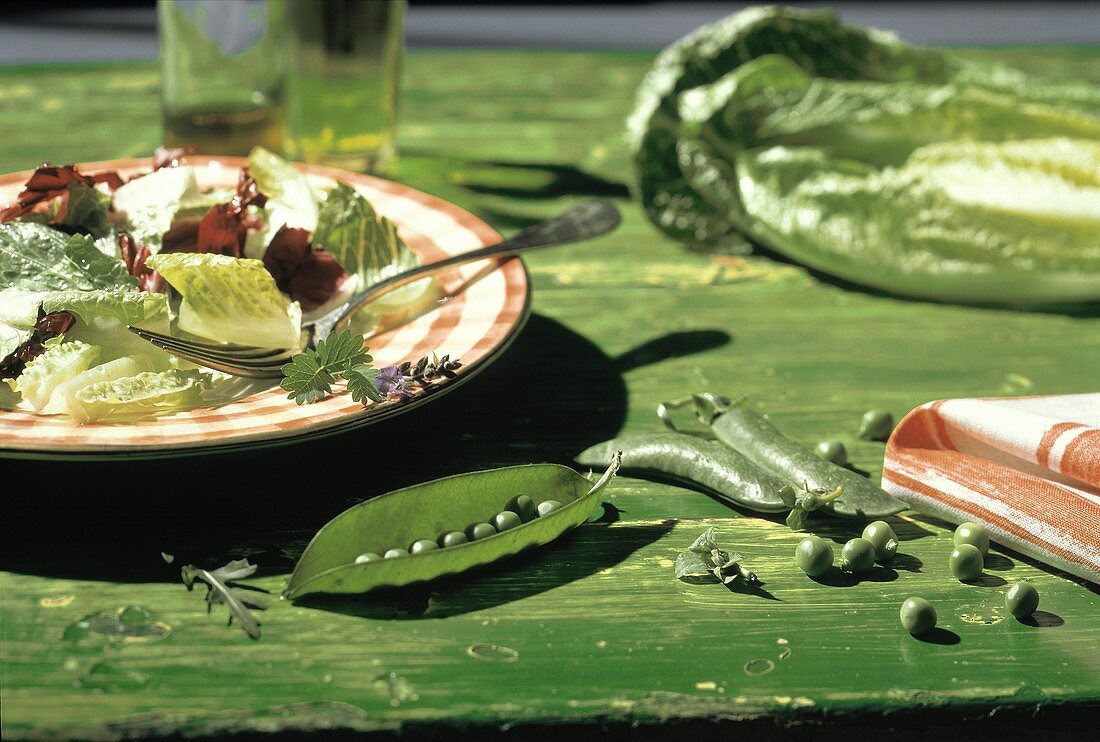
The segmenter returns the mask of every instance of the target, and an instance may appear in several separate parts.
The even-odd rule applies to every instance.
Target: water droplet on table
[[[764,658],[760,658],[751,660],[744,665],[744,671],[747,675],[754,676],[758,676],[767,674],[774,670],[775,664],[772,660]]]
[[[481,643],[476,643],[467,647],[466,651],[469,656],[478,659],[487,661],[508,662],[513,662],[518,659],[519,653],[515,650],[501,645]]]
[[[171,631],[171,627],[165,623],[153,620],[152,614],[144,607],[136,605],[129,605],[116,609],[89,614],[68,625],[63,632],[62,638],[68,641],[79,642],[85,639],[92,638],[120,641],[154,641],[166,637]]]

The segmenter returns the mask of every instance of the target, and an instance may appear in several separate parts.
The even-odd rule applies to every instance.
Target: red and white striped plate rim
[[[78,424],[60,417],[41,416],[19,410],[0,410],[0,455],[18,457],[162,456],[266,445],[325,434],[373,423],[411,409],[470,378],[503,351],[521,328],[529,312],[529,280],[522,262],[513,258],[496,266],[481,263],[463,266],[440,279],[446,291],[454,296],[435,310],[411,322],[369,340],[370,351],[378,368],[414,360],[434,352],[463,361],[456,378],[437,381],[430,393],[419,392],[410,400],[365,406],[355,402],[341,386],[333,396],[315,404],[298,406],[276,387],[217,408],[203,408],[130,424]],[[500,240],[496,232],[478,218],[451,204],[408,187],[379,178],[320,166],[298,165],[312,180],[326,186],[339,179],[359,190],[381,214],[397,223],[400,235],[424,262],[468,251]],[[235,186],[244,158],[191,156],[200,187]],[[125,177],[150,169],[150,159],[128,159],[82,164],[81,171],[116,170]],[[0,205],[13,201],[32,171],[0,175]]]

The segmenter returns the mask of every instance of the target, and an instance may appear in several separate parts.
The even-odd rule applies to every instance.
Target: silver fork
[[[469,262],[516,255],[531,250],[581,241],[608,233],[617,227],[621,219],[618,209],[608,201],[592,200],[570,209],[557,216],[532,226],[499,243],[422,265],[389,277],[354,296],[333,311],[302,326],[308,333],[306,347],[314,348],[333,332],[346,326],[352,315],[364,305],[391,291],[423,278]],[[162,334],[130,325],[129,330],[169,353],[201,365],[236,376],[259,378],[276,378],[281,376],[281,367],[303,348],[273,348],[212,342],[192,337],[185,338]]]

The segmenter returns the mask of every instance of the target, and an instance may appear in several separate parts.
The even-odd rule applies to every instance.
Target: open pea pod
[[[598,494],[619,468],[619,454],[615,455],[605,474],[594,484],[570,468],[554,464],[523,465],[457,475],[390,492],[352,507],[329,522],[315,536],[298,561],[284,594],[290,600],[317,593],[362,593],[384,587],[397,587],[457,574],[548,543],[589,518],[600,503]],[[536,503],[556,499],[563,507],[515,527],[477,541],[401,557],[356,563],[356,556],[368,552],[382,553],[393,548],[406,548],[418,539],[434,539],[442,533],[463,530],[473,523],[488,522],[517,494],[528,494]]]

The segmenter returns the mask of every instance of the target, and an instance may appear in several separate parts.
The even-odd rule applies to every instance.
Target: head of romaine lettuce
[[[1100,176],[1095,143],[1100,140],[1100,88],[1083,82],[1038,78],[993,60],[907,45],[889,33],[842,24],[831,12],[768,7],[750,9],[696,31],[661,54],[643,84],[629,126],[637,196],[654,224],[672,237],[704,250],[733,250],[754,242],[831,275],[896,293],[949,300],[1028,303],[1100,299],[1100,219],[1096,207]]]

